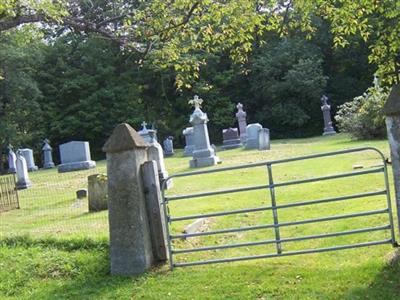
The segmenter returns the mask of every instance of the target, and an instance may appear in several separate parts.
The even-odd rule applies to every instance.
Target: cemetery
[[[400,45],[400,10],[396,1],[292,1],[162,1],[38,1],[2,1],[0,7],[0,299],[395,299],[399,299],[400,257]]]

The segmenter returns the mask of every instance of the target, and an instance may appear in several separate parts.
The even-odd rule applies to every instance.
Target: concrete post
[[[388,99],[385,105],[383,110],[386,117],[386,123],[388,139],[390,147],[391,156],[392,164],[392,168],[394,180],[396,203],[399,230],[400,228],[400,85],[398,84],[392,87],[392,89]]]
[[[153,260],[153,256],[149,224],[146,209],[144,191],[140,169],[142,164],[147,161],[147,145],[139,134],[129,125],[125,123],[117,126],[103,148],[107,155],[108,200],[109,216],[110,244],[111,275],[135,275],[143,273],[152,266]]]

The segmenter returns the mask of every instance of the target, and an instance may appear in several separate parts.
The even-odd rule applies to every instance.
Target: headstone
[[[324,130],[323,135],[332,135],[336,134],[336,132],[333,127],[332,125],[331,116],[331,106],[327,104],[328,98],[327,96],[323,95],[321,98],[321,100],[322,104],[321,109],[323,113],[324,123]]]
[[[262,126],[258,123],[255,123],[247,125],[246,130],[246,143],[245,148],[248,149],[258,149],[259,147],[259,132],[262,128]]]
[[[20,150],[17,151],[16,160],[16,171],[17,175],[16,188],[19,189],[25,189],[31,186],[32,185],[30,180],[29,180],[27,164],[25,158]]]
[[[203,101],[196,95],[193,100],[190,100],[189,103],[195,107],[194,111],[190,117],[190,122],[193,126],[194,149],[192,154],[193,158],[189,163],[191,168],[198,167],[203,167],[215,165],[219,162],[219,158],[215,154],[214,150],[210,144],[207,125],[208,119],[207,114],[201,111],[200,106]]]
[[[107,176],[104,174],[96,174],[88,176],[88,200],[89,212],[95,212],[105,210],[107,210],[108,206],[107,201],[108,198],[107,193]]]
[[[148,125],[144,120],[141,125],[142,127],[142,128],[139,132],[138,130],[139,135],[143,138],[145,142],[150,143],[152,138],[150,137],[150,133],[153,133],[154,138],[157,140],[156,131],[154,128],[154,124],[152,129],[148,129],[147,126]]]
[[[44,169],[50,169],[55,167],[52,156],[52,148],[49,144],[49,140],[47,139],[46,138],[43,142],[44,144],[42,148],[43,153],[43,157],[44,161],[43,166]]]
[[[19,149],[19,150],[24,157],[26,161],[27,167],[29,172],[32,171],[37,171],[38,169],[38,168],[35,164],[33,154],[33,150],[28,148],[23,148],[25,149]]]
[[[96,167],[96,162],[91,160],[91,156],[90,152],[89,143],[86,141],[72,141],[67,143],[66,143],[59,146],[60,153],[61,163],[58,167],[58,172],[67,172],[79,170],[91,169]]]
[[[222,149],[229,150],[227,149],[232,149],[241,147],[242,146],[241,141],[239,137],[238,130],[237,128],[229,128],[223,130],[223,144]]]
[[[149,223],[146,207],[144,191],[141,173],[141,166],[148,160],[147,153],[148,144],[145,143],[143,139],[132,127],[127,124],[120,124],[114,130],[112,134],[103,147],[103,151],[107,153],[108,208],[109,215],[110,247],[110,253],[111,275],[135,275],[142,274],[152,266],[154,261]]]
[[[172,156],[174,155],[173,142],[173,138],[174,137],[170,136],[166,138],[163,143],[164,147],[164,155],[167,156]]]
[[[238,103],[236,107],[237,107],[238,111],[236,114],[236,119],[237,117],[239,127],[240,135],[240,139],[243,144],[247,143],[246,142],[246,129],[247,125],[246,118],[247,115],[245,111],[243,111],[243,105],[240,103]]]
[[[88,193],[87,189],[80,189],[76,191],[76,195],[77,199],[82,199],[87,197]]]
[[[270,132],[268,128],[261,128],[259,131],[259,150],[270,150]]]
[[[156,141],[154,136],[154,132],[149,132],[150,140],[149,146],[147,150],[148,155],[148,159],[151,161],[152,160],[156,161],[157,165],[159,181],[160,181],[160,185],[161,187],[163,181],[167,178],[168,178],[168,173],[165,166],[164,159],[163,150],[160,144]],[[172,187],[172,180],[167,181],[167,188]]]
[[[11,173],[16,173],[16,155],[13,150],[11,145],[9,145],[8,148],[9,152],[8,153],[8,165],[9,167],[8,172]]]
[[[183,130],[183,135],[185,136],[185,140],[184,155],[187,156],[192,156],[194,148],[193,129],[193,127],[189,127]]]

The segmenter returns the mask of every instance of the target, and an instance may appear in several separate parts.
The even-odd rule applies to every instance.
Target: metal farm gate
[[[277,160],[207,170],[176,174],[169,177],[162,185],[163,206],[168,244],[168,248],[171,268],[198,265],[267,258],[323,252],[385,244],[397,245],[395,238],[386,161],[383,154],[377,149],[369,147],[353,149]],[[274,182],[272,166],[280,164],[285,164],[298,161],[329,157],[365,151],[374,151],[382,162],[379,166],[364,170],[311,178],[281,182]],[[314,200],[280,204],[276,196],[277,189],[290,186],[335,179],[356,177],[372,173],[382,173],[384,183],[381,189],[349,195]],[[261,185],[249,186],[180,195],[166,195],[166,181],[173,178],[215,173],[244,169],[248,169],[265,166],[268,176],[268,183]],[[174,201],[218,195],[250,191],[265,190],[269,192],[271,201],[270,205],[236,210],[230,210],[201,214],[182,216],[175,217],[169,214],[169,205]],[[338,214],[302,220],[295,220],[288,222],[279,222],[279,211],[290,208],[335,202],[340,203],[350,200],[375,196],[380,195],[385,196],[384,207],[376,210],[371,210],[348,214]],[[175,222],[189,220],[195,220],[199,218],[217,217],[241,214],[247,214],[262,211],[271,211],[274,224],[263,224],[234,228],[227,228],[210,231],[176,234],[171,234],[171,225]],[[330,233],[285,237],[281,233],[281,228],[299,225],[370,216],[380,214],[387,215],[387,223],[380,226],[360,228]],[[222,244],[186,249],[175,249],[172,245],[173,240],[184,240],[194,237],[204,237],[214,235],[260,230],[261,229],[272,229],[275,238],[266,240],[259,240],[250,242]],[[381,240],[367,241],[343,245],[298,250],[294,251],[284,251],[281,245],[287,242],[294,242],[365,233],[374,231],[386,231],[390,232],[390,238]],[[276,252],[225,258],[200,260],[187,262],[175,262],[175,256],[179,254],[242,247],[248,248],[252,246],[269,245],[275,244]]]

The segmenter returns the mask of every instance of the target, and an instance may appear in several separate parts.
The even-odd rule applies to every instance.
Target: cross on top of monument
[[[193,99],[188,102],[189,104],[194,106],[195,108],[195,110],[200,109],[202,102],[203,104],[203,99],[202,99],[198,97],[200,96],[196,95],[195,94],[194,99]]]
[[[238,110],[243,110],[243,105],[239,102],[236,107],[237,107]]]
[[[43,140],[44,145],[45,144],[49,144],[50,143],[49,138],[48,140],[47,138]]]
[[[149,125],[144,121],[141,123],[142,129],[143,130],[147,130],[147,127],[145,126]]]

